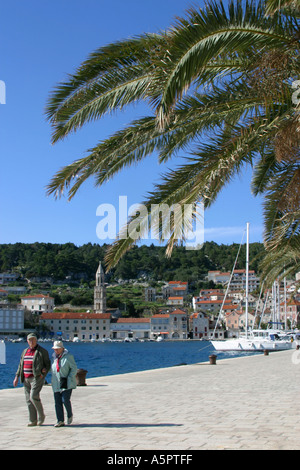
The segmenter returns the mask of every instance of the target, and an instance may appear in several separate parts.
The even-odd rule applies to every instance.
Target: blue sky
[[[169,27],[177,16],[181,16],[190,5],[201,3],[181,0],[88,0],[84,2],[77,0],[3,0],[1,4],[0,33],[0,79],[6,84],[6,104],[0,104],[0,155],[1,161],[0,184],[0,243],[35,242],[65,243],[70,242],[80,245],[87,243],[104,243],[97,237],[96,228],[100,219],[96,215],[97,207],[102,204],[112,204],[118,209],[119,196],[127,196],[129,205],[141,202],[163,170],[157,163],[155,154],[139,165],[122,172],[101,188],[95,188],[92,180],[87,181],[70,203],[64,198],[57,200],[46,196],[46,187],[53,175],[62,167],[83,156],[87,150],[141,114],[140,108],[108,117],[88,125],[61,142],[51,146],[51,128],[44,115],[44,109],[50,92],[58,82],[63,81],[68,73],[72,73],[91,52],[103,45],[147,32],[155,32]],[[261,200],[253,197],[250,191],[250,168],[223,191],[215,205],[205,212],[205,241],[210,240],[220,243],[240,242],[246,222],[250,222],[250,242],[262,241],[263,224]],[[172,169],[177,165],[174,159]]]

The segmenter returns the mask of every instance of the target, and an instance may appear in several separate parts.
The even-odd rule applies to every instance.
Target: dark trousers
[[[67,414],[68,418],[72,417],[72,408],[70,398],[71,400],[72,389],[68,389],[60,392],[55,392],[54,394],[55,406],[57,421],[60,422],[64,422],[64,407],[65,407]]]

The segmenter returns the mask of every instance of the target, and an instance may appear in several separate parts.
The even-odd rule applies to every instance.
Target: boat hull
[[[214,341],[210,341],[216,351],[263,351],[267,350],[272,351],[288,350],[293,348],[293,343],[286,341],[271,341],[261,340],[259,341],[251,339],[232,339],[234,340]]]

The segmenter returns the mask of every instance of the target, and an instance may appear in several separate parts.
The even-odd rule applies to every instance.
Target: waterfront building
[[[290,322],[292,326],[297,325],[300,323],[300,301],[294,300],[291,298],[286,300],[288,301],[286,303],[281,301],[280,306],[280,320],[285,323],[285,315]]]
[[[44,312],[52,312],[54,308],[54,298],[53,298],[48,295],[41,294],[37,294],[35,295],[29,295],[22,297],[21,298],[21,303],[24,307],[26,309],[30,311],[31,313],[40,314]]]
[[[188,337],[188,314],[184,311],[180,309],[178,309],[171,312],[170,313],[170,324],[169,326],[171,334],[172,339],[187,339]]]
[[[159,336],[163,337],[165,339],[188,339],[188,315],[185,311],[180,309],[175,310],[164,314],[156,314],[151,317],[151,337],[155,339]]]
[[[166,314],[160,313],[162,314],[156,314],[152,315],[151,320],[151,338],[156,339],[160,336],[164,339],[168,337],[170,333],[169,329],[170,321],[170,317],[169,313],[164,313]]]
[[[245,331],[246,323],[246,314],[244,310],[240,315],[239,318],[239,327],[240,331]],[[248,328],[254,328],[254,322],[255,316],[250,312],[248,312]]]
[[[194,312],[190,317],[190,330],[192,334],[192,338],[195,339],[208,339],[209,337],[209,316],[203,312]]]
[[[105,277],[101,262],[100,261],[96,274],[96,282],[94,290],[94,312],[97,313],[105,313],[106,311],[106,294]]]
[[[126,318],[120,318],[115,321],[112,321],[110,325],[111,339],[120,340],[126,340],[124,339],[133,340],[150,339],[150,318],[132,318],[128,317]]]
[[[208,340],[213,338],[224,339],[224,332],[220,326],[214,332],[216,322],[216,318],[203,312],[194,312],[190,317],[190,331],[192,339],[197,339]]]
[[[240,329],[240,323],[239,323],[241,312],[238,310],[234,310],[236,311],[229,312],[225,315],[224,320],[226,329],[228,333],[228,336],[231,337],[238,336]]]
[[[40,324],[46,326],[52,337],[61,337],[67,340],[73,340],[75,337],[82,341],[87,340],[100,340],[110,338],[110,327],[111,315],[107,313],[102,314],[96,313],[64,312],[62,313],[50,312],[52,313],[42,313],[40,320]]]
[[[24,329],[24,307],[19,304],[0,304],[0,338],[11,335],[16,335]]]

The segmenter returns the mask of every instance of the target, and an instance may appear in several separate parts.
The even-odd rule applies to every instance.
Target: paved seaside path
[[[47,417],[42,427],[27,428],[27,410],[23,388],[0,390],[0,450],[22,449],[41,450],[102,450],[216,450],[227,449],[250,450],[254,449],[273,450],[285,450],[300,449],[300,351],[293,350],[253,356],[220,360],[214,365],[203,363],[104,377],[86,379],[87,386],[78,387],[73,393],[73,404],[74,420],[72,425],[54,429],[56,420],[51,386],[44,386],[41,395]]]

